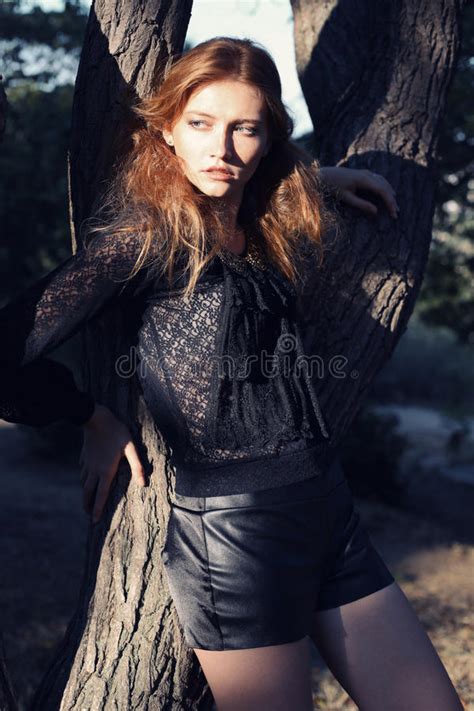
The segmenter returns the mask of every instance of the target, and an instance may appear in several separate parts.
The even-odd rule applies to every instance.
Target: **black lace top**
[[[222,249],[201,275],[190,302],[183,300],[184,276],[178,271],[171,288],[164,277],[158,278],[153,267],[145,267],[124,285],[120,279],[128,274],[141,249],[136,236],[118,237],[112,235],[95,237],[88,246],[72,256],[0,310],[0,327],[3,341],[0,358],[0,418],[39,427],[63,419],[80,426],[93,415],[94,397],[77,389],[71,371],[62,364],[44,357],[115,299],[138,307],[139,317],[136,336],[136,374],[153,420],[169,445],[176,474],[176,492],[186,495],[207,496],[240,493],[297,481],[318,473],[317,459],[330,438],[310,378],[310,360],[303,352],[296,295],[293,286],[265,257],[257,242],[249,239],[243,256]]]

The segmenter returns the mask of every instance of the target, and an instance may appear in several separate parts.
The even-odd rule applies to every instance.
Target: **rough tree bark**
[[[129,464],[123,459],[100,523],[89,528],[86,565],[76,611],[63,641],[34,698],[32,708],[79,710],[97,708],[143,709],[212,708],[212,698],[194,653],[183,643],[160,557],[169,513],[169,495],[175,481],[167,464],[166,447],[152,422],[135,379],[120,377],[114,368],[119,355],[133,356],[119,338],[130,315],[113,306],[86,327],[83,341],[88,367],[84,380],[98,401],[110,407],[129,427],[147,471],[149,486],[139,490],[130,481]],[[135,0],[124,3],[100,0],[91,7],[75,88],[69,163],[70,219],[74,251],[81,248],[81,222],[93,212],[104,182],[110,175],[115,162],[129,148],[127,137],[132,125],[129,108],[134,100],[148,95],[158,86],[172,55],[181,54],[191,13],[192,0],[152,0],[143,4]]]
[[[341,211],[344,234],[329,239],[323,268],[312,274],[305,291],[307,315],[306,344],[312,354],[320,357],[324,378],[315,383],[332,430],[335,446],[353,420],[374,377],[389,358],[405,330],[421,286],[429,250],[437,180],[436,155],[439,122],[458,53],[462,0],[323,0],[292,0],[297,70],[314,128],[314,148],[321,165],[337,165],[366,169],[385,176],[396,191],[401,213],[396,221],[390,217],[381,201],[377,201],[378,215],[374,218],[346,206]],[[364,196],[374,201],[374,193]]]
[[[315,127],[316,146],[322,163],[366,167],[385,175],[396,188],[402,209],[397,225],[381,210],[375,221],[358,212],[346,209],[347,234],[330,243],[323,268],[309,280],[305,296],[308,300],[307,344],[322,357],[326,373],[318,388],[336,443],[352,420],[366,390],[405,329],[421,283],[429,247],[436,177],[434,166],[438,120],[442,112],[457,52],[461,0],[408,0],[396,2],[293,0],[297,62],[300,79]],[[168,516],[172,472],[168,470],[165,448],[134,382],[117,377],[114,364],[122,345],[117,337],[124,317],[116,308],[87,328],[88,383],[99,401],[111,407],[129,425],[151,473],[149,487],[137,492],[129,483],[129,467],[123,462],[101,523],[90,529],[86,565],[77,609],[57,655],[36,694],[32,708],[78,710],[95,708],[144,709],[211,709],[212,699],[194,655],[184,644],[164,576],[160,554]],[[81,221],[89,215],[115,157],[114,138],[126,120],[129,98],[147,95],[159,82],[160,62],[182,49],[191,10],[191,0],[116,3],[103,0],[92,6],[78,75],[73,115],[70,163],[71,219],[75,249]],[[346,377],[335,377],[328,368],[330,356],[338,356],[339,372],[347,358]]]

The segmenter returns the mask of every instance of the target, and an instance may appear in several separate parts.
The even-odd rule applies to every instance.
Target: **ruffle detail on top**
[[[215,378],[204,440],[206,445],[232,450],[275,445],[284,449],[285,443],[303,438],[316,442],[329,440],[329,435],[310,377],[310,362],[304,352],[298,322],[295,289],[289,280],[270,264],[262,260],[260,254],[253,246],[244,257],[226,252],[220,256],[224,267],[225,301],[220,341],[215,366],[218,372]]]

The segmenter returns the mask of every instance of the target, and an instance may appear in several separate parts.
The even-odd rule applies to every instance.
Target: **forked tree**
[[[353,420],[374,377],[389,358],[405,330],[420,289],[429,251],[437,180],[436,153],[438,130],[457,56],[463,0],[292,0],[298,73],[314,127],[314,152],[321,164],[368,169],[384,175],[395,188],[401,213],[396,221],[381,206],[375,218],[348,207],[341,209],[345,230],[329,237],[323,265],[308,263],[304,293],[306,318],[305,339],[309,353],[318,355],[325,371],[315,384],[337,445]],[[211,709],[212,698],[194,653],[185,645],[159,556],[164,540],[174,479],[165,443],[152,421],[135,377],[122,378],[114,368],[123,346],[119,337],[126,315],[113,304],[82,331],[87,367],[84,372],[84,386],[128,424],[149,474],[149,485],[142,490],[130,483],[129,464],[123,459],[100,523],[89,528],[86,561],[77,608],[63,640],[35,696],[32,709],[79,711],[95,708],[144,709]],[[192,8],[192,0],[130,0],[126,3],[98,0],[91,7],[76,83],[68,164],[72,250],[81,249],[80,224],[90,215],[115,164],[126,151],[131,102],[156,90],[172,56],[182,51]],[[14,709],[4,666],[0,660],[0,701],[4,710]]]

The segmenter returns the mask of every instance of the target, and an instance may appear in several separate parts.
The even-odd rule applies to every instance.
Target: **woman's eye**
[[[257,135],[257,131],[254,129],[249,127],[241,126],[237,126],[237,129],[242,128],[246,131],[249,132],[248,135],[253,136]],[[193,121],[189,121],[189,125],[193,126],[193,127],[197,128],[199,127],[195,124],[203,124],[207,123],[201,120],[191,120]]]
[[[241,126],[237,128],[245,128],[243,129],[249,132],[248,136],[249,135],[254,136],[258,133],[257,132],[255,129],[248,127]]]

